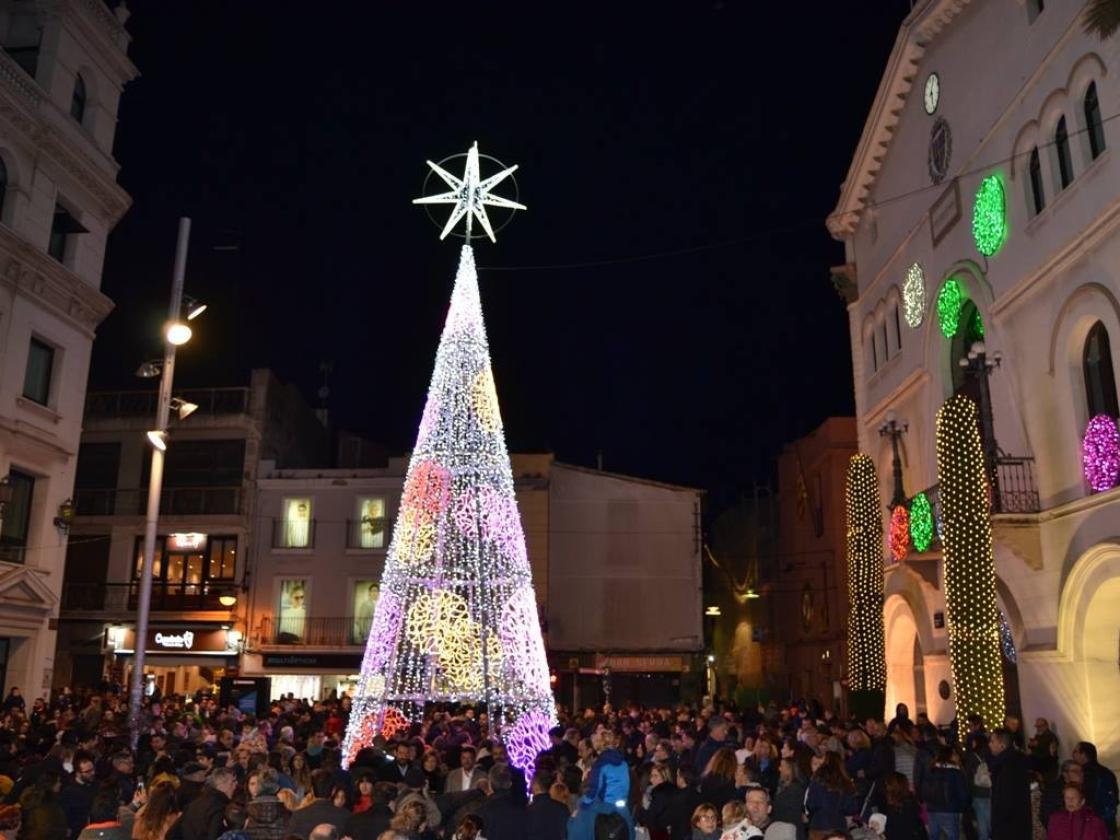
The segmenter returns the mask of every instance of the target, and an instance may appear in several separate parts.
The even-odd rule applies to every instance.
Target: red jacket
[[[1071,812],[1063,808],[1055,812],[1050,816],[1047,828],[1047,840],[1108,840],[1109,836],[1103,820],[1087,807],[1083,807],[1075,812]]]

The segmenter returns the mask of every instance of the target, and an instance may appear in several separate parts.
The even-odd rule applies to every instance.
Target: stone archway
[[[888,597],[884,606],[885,647],[887,671],[886,706],[888,718],[898,703],[905,703],[913,714],[927,709],[926,698],[923,653],[917,622],[913,610],[905,598],[898,594]]]
[[[1062,593],[1059,611],[1059,649],[1073,660],[1073,690],[1084,698],[1080,719],[1076,723],[1084,738],[1097,746],[1101,764],[1113,767],[1120,765],[1120,543],[1109,542],[1096,545],[1087,551],[1073,566]]]

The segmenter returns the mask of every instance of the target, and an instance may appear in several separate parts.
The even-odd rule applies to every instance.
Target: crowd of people
[[[890,722],[845,720],[813,703],[740,710],[707,703],[701,707],[589,709],[577,715],[562,711],[550,745],[528,769],[514,766],[483,710],[435,707],[410,729],[361,751],[348,768],[342,768],[340,745],[349,710],[348,697],[306,702],[287,696],[254,716],[220,706],[214,696],[148,698],[138,722],[138,748],[131,750],[126,698],[114,690],[77,694],[69,689],[29,704],[14,688],[0,707],[0,840],[572,840],[942,840],[1105,840],[1116,835],[1117,781],[1090,743],[1073,744],[1067,761],[1047,720],[1039,719],[1029,740],[1013,716],[991,731],[976,717],[943,729],[899,706]]]

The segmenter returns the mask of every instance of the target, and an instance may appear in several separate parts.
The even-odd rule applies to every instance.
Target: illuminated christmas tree
[[[477,220],[492,241],[495,236],[485,207],[525,208],[490,191],[517,168],[505,169],[482,181],[476,143],[467,154],[465,175],[460,179],[435,163],[428,163],[452,191],[420,199],[415,203],[455,205],[441,239],[465,218],[466,236],[427,399],[407,474],[344,744],[347,764],[379,734],[389,738],[419,719],[430,702],[484,703],[513,763],[525,770],[550,743],[547,732],[556,723],[546,658],[483,321],[471,237],[472,220]]]

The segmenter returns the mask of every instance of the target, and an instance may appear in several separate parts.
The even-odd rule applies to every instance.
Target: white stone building
[[[4,506],[0,543],[0,680],[4,691],[18,685],[28,696],[43,696],[51,686],[58,610],[67,540],[63,504],[72,496],[93,332],[113,304],[99,291],[107,236],[131,202],[116,180],[118,166],[112,154],[119,98],[124,85],[138,74],[127,55],[126,11],[111,12],[101,0],[8,0],[0,4],[0,476],[7,476],[12,499]]]
[[[998,350],[1003,362],[988,378],[998,455],[992,520],[999,603],[1018,654],[1004,658],[1008,705],[1030,724],[1037,715],[1053,720],[1065,754],[1078,739],[1094,741],[1114,767],[1120,756],[1120,488],[1091,492],[1082,471],[1081,442],[1090,416],[1118,414],[1115,377],[1120,351],[1120,164],[1113,161],[1120,138],[1114,117],[1120,114],[1120,40],[1086,34],[1079,0],[921,0],[903,22],[828,227],[846,248],[846,265],[834,270],[834,280],[848,302],[860,449],[877,459],[883,502],[893,495],[890,440],[877,432],[891,411],[910,424],[901,441],[905,496],[936,486],[935,413],[954,391],[979,396],[979,378],[964,377],[960,362],[979,339],[990,362]],[[944,724],[955,715],[945,627],[944,567],[936,538],[929,549],[887,567],[885,611],[889,702],[905,701]],[[995,174],[1006,192],[1006,230],[985,243],[973,236],[974,204],[982,180]],[[938,296],[953,279],[964,301],[939,313]],[[924,302],[918,296],[917,264],[924,278]]]

